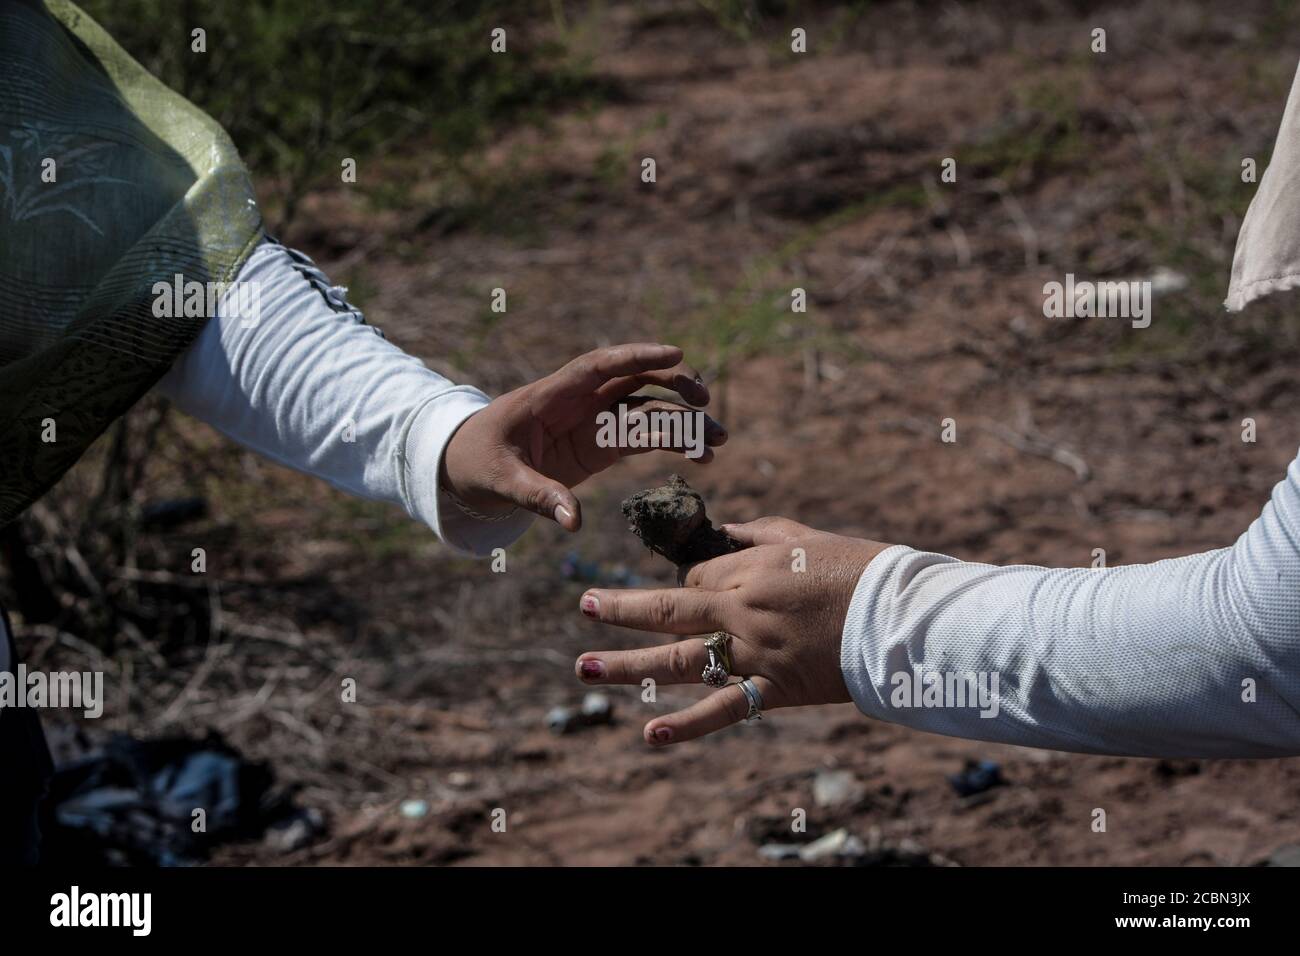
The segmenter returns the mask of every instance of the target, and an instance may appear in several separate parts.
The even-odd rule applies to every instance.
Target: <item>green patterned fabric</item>
[[[208,316],[155,317],[153,285],[180,275],[188,282],[230,282],[263,234],[250,180],[229,137],[211,118],[151,76],[74,4],[60,0],[0,0],[0,526],[14,519],[67,471],[107,426],[147,392],[198,333]]]

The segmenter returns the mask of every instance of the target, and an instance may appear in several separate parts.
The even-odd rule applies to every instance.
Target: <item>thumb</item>
[[[564,484],[545,477],[520,461],[498,492],[522,508],[557,522],[568,531],[575,532],[581,527],[581,509],[578,500]]]

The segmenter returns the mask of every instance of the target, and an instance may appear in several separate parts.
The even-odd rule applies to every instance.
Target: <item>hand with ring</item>
[[[683,577],[683,587],[654,590],[591,589],[584,594],[579,607],[588,618],[611,624],[675,635],[714,634],[636,650],[585,652],[576,661],[575,672],[585,684],[640,684],[646,677],[665,684],[713,683],[722,667],[733,682],[681,711],[651,719],[644,727],[645,742],[656,747],[698,738],[774,708],[850,701],[839,664],[843,625],[855,585],[865,566],[889,545],[825,533],[783,518],[765,518],[746,524],[725,526],[724,530],[745,546],[743,550],[691,566]]]

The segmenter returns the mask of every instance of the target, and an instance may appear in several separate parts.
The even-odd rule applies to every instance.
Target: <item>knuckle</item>
[[[709,591],[698,591],[697,596],[698,605],[700,615],[704,622],[725,629],[724,623],[722,619],[725,615],[722,613],[724,609],[723,600],[719,592]]]
[[[679,681],[684,681],[689,678],[691,670],[689,657],[681,645],[674,645],[669,649],[668,658],[668,669],[671,676]]]
[[[655,625],[667,627],[674,623],[677,617],[676,603],[672,594],[660,593],[652,597],[649,610],[650,618]]]
[[[543,511],[549,497],[549,489],[538,486],[531,487],[526,495],[526,501],[527,507],[531,510],[539,512]]]
[[[570,361],[564,370],[573,378],[583,378],[589,375],[593,369],[594,365],[594,357],[597,353],[592,352],[582,355]]]

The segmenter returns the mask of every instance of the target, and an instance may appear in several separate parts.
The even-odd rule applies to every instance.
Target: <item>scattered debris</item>
[[[226,842],[262,837],[273,824],[291,826],[298,813],[286,794],[273,792],[273,774],[265,763],[248,761],[213,731],[202,741],[180,737],[141,741],[124,734],[113,734],[102,746],[90,748],[57,765],[44,808],[42,861],[52,865],[166,866],[189,865],[205,861],[214,847]]]
[[[789,859],[798,859],[802,850],[807,844],[771,843],[760,846],[758,852],[760,857],[767,860],[778,861]]]
[[[593,561],[583,561],[577,552],[570,551],[566,554],[561,566],[561,574],[565,579],[600,586],[643,587],[644,579],[630,571],[625,565],[619,564],[609,566]]]
[[[402,802],[399,809],[402,816],[408,819],[419,819],[425,817],[429,812],[429,805],[426,800],[418,799],[409,799]]]
[[[776,862],[797,859],[804,864],[814,864],[835,862],[858,866],[951,866],[955,864],[940,855],[931,853],[912,840],[905,839],[895,843],[884,839],[878,827],[872,827],[865,842],[846,828],[840,828],[808,843],[768,843],[759,847],[758,854],[763,859]]]
[[[583,698],[582,711],[585,717],[597,719],[601,722],[608,722],[612,716],[613,710],[612,702],[606,694],[599,692],[590,692]]]
[[[809,863],[832,858],[858,859],[866,854],[866,846],[862,841],[845,828],[840,828],[804,846],[799,853],[800,859]]]
[[[849,770],[819,770],[813,780],[813,793],[814,801],[818,807],[851,806],[860,803],[866,796],[866,786]]]
[[[993,761],[987,760],[976,761],[968,760],[962,772],[948,776],[948,781],[959,796],[967,797],[982,793],[995,787],[1008,784],[1001,774],[1000,765]]]
[[[281,853],[289,853],[301,849],[313,842],[326,831],[325,816],[316,808],[305,808],[268,829],[264,841],[268,848]]]
[[[546,716],[546,722],[551,731],[559,736],[582,728],[603,725],[613,724],[613,705],[611,700],[606,694],[594,691],[587,694],[578,708],[558,706],[551,709]]]

